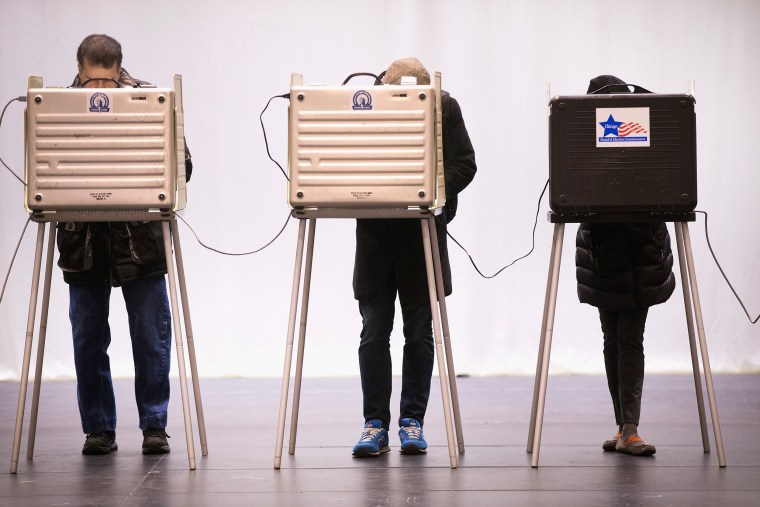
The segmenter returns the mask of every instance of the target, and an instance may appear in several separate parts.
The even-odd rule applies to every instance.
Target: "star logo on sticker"
[[[614,120],[614,119],[611,113],[607,121],[602,122],[598,123],[604,128],[604,132],[602,137],[606,137],[609,135],[613,135],[617,137],[619,136],[618,129],[623,122],[619,122]]]

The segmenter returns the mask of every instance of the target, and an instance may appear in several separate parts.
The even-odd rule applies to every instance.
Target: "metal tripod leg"
[[[185,358],[182,334],[182,330],[176,291],[176,278],[172,252],[171,235],[170,225],[168,221],[163,221],[162,226],[167,270],[171,305],[171,311],[173,319],[174,332],[177,355],[184,421],[189,467],[192,471],[196,469],[194,442],[188,395],[187,379],[185,368]]]
[[[183,261],[178,229],[176,220],[171,220],[169,224],[172,234],[180,292],[188,349],[188,353],[190,364],[193,390],[202,456],[208,456],[208,449],[206,435],[205,420],[203,412],[194,341],[186,284]]]
[[[534,427],[531,466],[536,469],[538,466],[542,429],[548,373],[556,303],[557,292],[564,232],[564,223],[555,224],[550,265],[550,279],[549,294],[547,300],[548,306],[546,310],[546,324],[540,348],[542,354],[541,361],[539,387],[535,420],[530,424]]]
[[[41,383],[47,327],[53,261],[56,230],[56,222],[49,223],[49,233],[44,281],[43,282],[43,295],[40,316],[40,322],[38,336],[37,354],[31,410],[29,428],[27,450],[27,459],[33,459],[34,449],[36,434]]]
[[[458,450],[460,454],[464,454],[465,450],[456,379],[450,335],[445,297],[445,291],[443,283],[439,248],[434,216],[428,217],[429,225],[433,260],[434,262],[436,285],[440,310],[443,334],[443,342],[445,351],[451,397]]]
[[[700,368],[694,328],[690,290],[689,288],[688,273],[681,222],[674,222],[682,288],[689,340],[698,411],[704,453],[710,453],[710,446],[705,411]]]
[[[20,449],[20,444],[28,383],[28,379],[31,356],[34,323],[36,315],[37,298],[38,294],[42,251],[44,240],[44,235],[45,223],[41,222],[38,225],[34,263],[26,332],[18,401],[10,471],[13,475],[17,472],[18,460]]]
[[[423,244],[425,257],[430,303],[433,323],[435,342],[435,349],[439,372],[444,413],[445,424],[447,436],[451,467],[452,469],[457,468],[457,456],[455,448],[451,417],[451,407],[448,388],[448,384],[446,380],[447,373],[443,351],[441,332],[441,328],[436,291],[434,267],[432,258],[431,237],[429,222],[427,218],[421,218]]]
[[[275,452],[274,468],[279,469],[281,465],[283,443],[290,375],[292,360],[293,344],[298,298],[298,294],[300,286],[300,278],[303,259],[303,253],[306,219],[299,219],[299,228],[295,263],[291,297],[291,303],[288,328],[282,384]]]
[[[697,284],[690,239],[688,224],[683,221],[682,225],[683,241],[685,249],[693,302],[703,366],[713,428],[719,464],[720,467],[725,467],[726,463],[722,437],[720,427],[709,359],[706,342],[700,301]]]
[[[315,236],[316,219],[309,219],[309,228],[306,251],[306,255],[300,316],[299,338],[297,348],[297,358],[291,414],[291,421],[289,445],[288,453],[292,456],[295,452],[296,438],[300,401],[306,329],[307,324],[310,290],[310,282],[312,270],[313,251]]]
[[[536,422],[537,410],[539,399],[539,390],[541,376],[545,343],[545,336],[546,332],[551,288],[552,284],[552,277],[554,262],[554,249],[552,249],[549,266],[546,286],[541,329],[539,341],[539,351],[538,349],[536,372],[534,382],[533,398],[531,411],[529,433],[526,452],[532,453],[534,441]],[[556,241],[557,230],[555,226],[555,236],[554,240]]]

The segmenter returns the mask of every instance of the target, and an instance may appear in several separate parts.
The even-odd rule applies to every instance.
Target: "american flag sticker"
[[[601,148],[610,147],[650,147],[650,111],[648,107],[638,108],[596,108],[596,146]]]

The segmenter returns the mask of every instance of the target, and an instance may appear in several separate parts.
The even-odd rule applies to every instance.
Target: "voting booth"
[[[151,86],[108,88],[45,88],[41,76],[29,77],[25,118],[25,208],[38,226],[33,278],[11,463],[11,472],[16,473],[26,400],[45,228],[50,224],[37,351],[37,357],[27,453],[28,460],[33,457],[56,230],[57,222],[161,221],[167,267],[190,470],[196,468],[192,424],[190,416],[184,348],[175,280],[178,274],[202,453],[207,454],[205,429],[181,250],[175,216],[186,204],[185,150],[181,76],[175,74],[172,88],[159,88]]]
[[[710,446],[704,405],[699,358],[701,354],[719,465],[724,468],[726,463],[714,391],[689,233],[688,222],[694,221],[697,196],[696,118],[694,96],[688,95],[646,93],[611,93],[553,97],[549,103],[549,172],[550,204],[549,221],[555,224],[543,312],[527,449],[532,455],[532,467],[538,466],[555,310],[565,223],[635,223],[674,222],[676,242],[704,453],[710,453]]]
[[[444,296],[438,300],[437,294],[444,294],[434,217],[445,204],[440,86],[440,73],[436,73],[433,85],[418,85],[403,78],[400,85],[340,86],[304,85],[302,75],[294,74],[291,79],[288,125],[288,200],[293,216],[300,220],[282,387],[274,467],[281,468],[282,454],[299,291],[303,286],[290,433],[289,454],[294,454],[295,447],[316,220],[320,218],[360,218],[369,219],[404,218],[420,220],[424,250],[434,333],[451,467],[456,469],[457,459],[452,422],[452,410],[459,453],[464,451],[454,366]],[[305,264],[303,250],[307,218],[310,223]],[[300,271],[305,265],[303,279]]]

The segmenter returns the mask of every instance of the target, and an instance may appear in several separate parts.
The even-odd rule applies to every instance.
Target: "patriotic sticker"
[[[596,108],[596,147],[650,147],[650,110],[647,106],[637,108]]]

